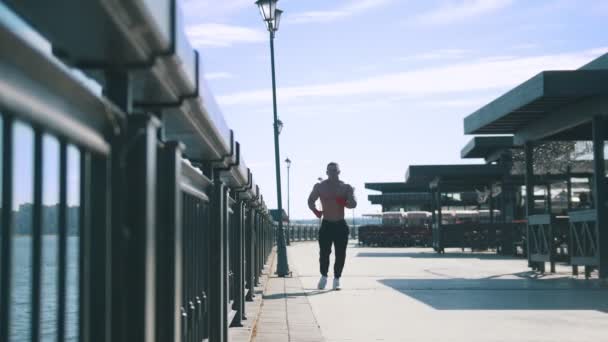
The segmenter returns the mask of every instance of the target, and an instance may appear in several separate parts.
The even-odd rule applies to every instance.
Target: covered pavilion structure
[[[575,209],[570,204],[567,213],[559,215],[552,211],[550,205],[542,210],[537,209],[533,200],[526,200],[528,247],[528,257],[531,268],[544,271],[546,262],[553,263],[556,250],[554,231],[566,227],[568,237],[569,261],[576,274],[578,266],[584,266],[587,277],[593,269],[598,269],[600,278],[608,278],[608,210],[607,206],[605,148],[608,135],[608,53],[579,69],[571,71],[543,71],[465,118],[464,123],[465,134],[513,135],[515,144],[524,146],[526,199],[534,198],[536,176],[550,174],[548,170],[543,170],[539,162],[545,155],[535,152],[552,143],[557,153],[548,155],[567,170],[576,162],[589,165],[592,173],[589,196],[580,198]]]

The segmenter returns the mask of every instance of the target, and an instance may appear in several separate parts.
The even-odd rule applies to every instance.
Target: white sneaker
[[[327,277],[322,275],[318,283],[318,289],[323,290],[321,289],[325,289],[327,281]]]
[[[335,290],[339,290],[341,289],[340,282],[340,278],[334,278],[333,281],[333,289]]]

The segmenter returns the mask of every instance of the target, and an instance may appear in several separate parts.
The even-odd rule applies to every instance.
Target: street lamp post
[[[278,31],[282,11],[276,8],[276,4],[278,0],[259,0],[255,2],[259,8],[263,19],[266,23],[270,38],[271,67],[272,79],[273,101],[274,122],[273,126],[274,130],[275,162],[276,177],[278,210],[280,218],[278,223],[277,246],[277,276],[284,277],[290,274],[289,270],[282,218],[282,204],[279,149],[279,130],[283,123],[278,120],[277,110],[276,89],[275,72],[274,49],[274,42],[275,32]]]
[[[290,202],[290,172],[291,160],[287,157],[285,161],[287,168],[287,184],[288,206],[287,210],[288,222],[288,227],[286,237],[286,242],[287,246],[290,246],[291,234],[291,229]]]

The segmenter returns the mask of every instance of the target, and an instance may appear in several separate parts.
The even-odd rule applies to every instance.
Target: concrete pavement
[[[440,256],[429,249],[401,248],[363,248],[350,241],[341,291],[319,291],[315,289],[318,278],[318,248],[316,243],[297,243],[288,248],[290,265],[295,278],[270,278],[262,304],[261,315],[254,332],[254,341],[325,341],[329,342],[410,341],[519,341],[595,341],[604,341],[608,335],[608,286],[596,279],[588,280],[571,278],[568,267],[558,267],[557,274],[540,276],[528,271],[525,260],[486,254],[461,253],[458,249]],[[297,331],[306,332],[306,336],[298,335]]]

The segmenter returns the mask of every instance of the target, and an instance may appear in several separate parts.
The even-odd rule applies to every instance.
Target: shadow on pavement
[[[492,260],[525,260],[523,259],[517,258],[510,256],[486,253],[456,252],[450,252],[442,254],[431,252],[360,252],[355,256],[360,257],[385,257],[389,258],[398,257],[424,259],[469,259]]]
[[[490,278],[476,279],[383,279],[378,282],[438,310],[591,310],[608,313],[608,287],[599,280],[580,280],[569,278],[538,279],[528,276],[526,272],[521,274],[512,274],[522,278],[518,279],[494,279]]]
[[[293,298],[311,296],[319,295],[323,294],[334,291],[332,290],[317,290],[315,291],[307,292],[303,291],[303,292],[288,293],[288,294],[284,293],[280,293],[268,295],[264,295],[263,298],[265,300],[284,299],[287,298]]]

